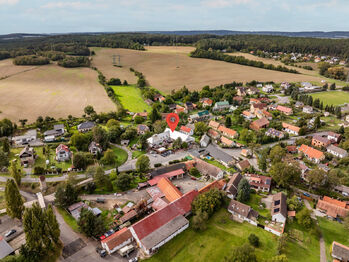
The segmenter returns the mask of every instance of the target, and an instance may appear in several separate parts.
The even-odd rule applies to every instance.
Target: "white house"
[[[274,87],[270,84],[266,85],[262,88],[262,90],[263,92],[270,93],[274,91]]]
[[[303,109],[303,113],[305,113],[312,114],[313,112],[313,107],[309,106],[304,106]]]
[[[233,215],[234,220],[236,220],[240,222],[246,221],[251,224],[257,226],[257,219],[259,214],[249,206],[235,200],[231,200],[231,201],[228,207],[228,211]]]
[[[333,145],[329,145],[327,148],[327,152],[339,158],[343,158],[348,156],[348,152],[347,151],[343,149]]]
[[[67,145],[61,144],[56,148],[56,159],[58,162],[69,161],[71,157],[72,154],[70,150]]]
[[[150,146],[154,146],[159,145],[164,142],[167,141],[172,140],[176,140],[177,138],[181,138],[182,142],[185,142],[190,143],[195,141],[195,140],[192,136],[179,132],[175,130],[173,132],[168,128],[167,127],[163,133],[156,134],[151,137],[147,139],[147,141]]]
[[[18,136],[12,137],[12,141],[17,145],[24,145],[30,143],[32,141],[38,140],[37,139],[37,131],[34,129],[30,130],[28,130],[24,135],[20,136]]]
[[[130,231],[127,227],[125,227],[103,240],[101,242],[102,247],[110,254],[111,254],[117,251],[125,246],[129,244],[133,241],[133,237]]]

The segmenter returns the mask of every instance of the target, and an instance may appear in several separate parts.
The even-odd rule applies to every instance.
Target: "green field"
[[[322,232],[326,247],[326,255],[328,260],[331,260],[331,256],[330,253],[332,242],[335,241],[341,243],[341,244],[349,246],[349,244],[348,231],[344,228],[343,224],[341,224],[335,221],[331,221],[325,218],[320,218],[319,216],[318,220],[321,231]]]
[[[113,89],[123,107],[128,110],[132,112],[143,112],[145,111],[150,112],[151,107],[147,104],[144,101],[141,94],[141,90],[138,88],[132,85],[128,86],[111,86]]]
[[[233,247],[240,246],[247,242],[248,244],[248,236],[252,233],[258,236],[261,244],[261,247],[255,249],[257,257],[261,260],[267,260],[276,255],[277,251],[277,241],[278,237],[262,229],[251,225],[246,222],[242,224],[235,222],[230,219],[230,214],[224,209],[220,209],[208,222],[206,231],[199,232],[195,231],[190,227],[182,233],[177,236],[167,244],[160,248],[159,252],[147,261],[153,262],[172,261],[223,261],[224,257],[229,255]]]
[[[341,105],[349,102],[349,92],[339,91],[328,91],[326,92],[321,92],[312,94],[310,95],[314,98],[313,99],[319,98],[324,104],[325,105]]]

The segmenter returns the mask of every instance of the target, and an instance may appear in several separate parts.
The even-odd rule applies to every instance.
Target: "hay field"
[[[93,59],[93,65],[102,71],[108,78],[113,77],[118,77],[122,80],[126,79],[130,83],[135,83],[136,79],[129,71],[130,66],[143,73],[151,86],[165,93],[169,93],[174,89],[179,89],[185,85],[191,90],[198,90],[207,85],[212,87],[234,81],[245,82],[253,80],[281,82],[285,81],[292,82],[308,81],[313,82],[320,82],[321,78],[316,76],[286,73],[229,63],[207,59],[192,58],[187,55],[194,47],[184,47],[159,46],[155,47],[146,47],[148,51],[142,51],[123,49],[99,48],[95,50],[96,54]],[[114,53],[121,56],[121,61],[123,68],[113,67],[111,57]]]
[[[313,98],[314,99],[319,98],[324,104],[325,105],[333,105],[335,106],[342,105],[349,102],[349,93],[344,91],[328,91],[326,92],[320,92],[311,94],[311,95]]]
[[[0,79],[6,77],[7,77],[23,72],[35,69],[38,66],[17,66],[13,64],[12,59],[6,59],[0,61]]]
[[[33,70],[20,73],[7,78],[0,81],[0,112],[0,120],[5,117],[16,121],[20,119],[28,119],[30,122],[35,121],[38,116],[49,116],[57,118],[71,115],[79,117],[83,114],[83,110],[86,105],[92,105],[97,112],[104,112],[116,109],[115,105],[108,97],[104,89],[97,81],[97,73],[93,70],[89,68],[76,68],[68,69],[60,67],[54,64],[49,65],[40,66]]]

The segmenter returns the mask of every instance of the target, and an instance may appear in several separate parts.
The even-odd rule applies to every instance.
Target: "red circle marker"
[[[175,113],[169,113],[166,118],[167,123],[171,130],[173,132],[177,126],[179,122],[179,116]]]

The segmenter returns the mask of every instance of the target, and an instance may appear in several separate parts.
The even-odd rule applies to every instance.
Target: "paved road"
[[[21,190],[19,191],[22,196],[28,201],[32,201],[37,199],[36,195],[31,193],[29,193]],[[0,187],[0,191],[5,191],[5,188],[4,187]]]
[[[277,102],[281,104],[285,104],[290,103],[290,101],[289,96],[282,96],[274,94],[271,95],[278,97],[277,98]]]

